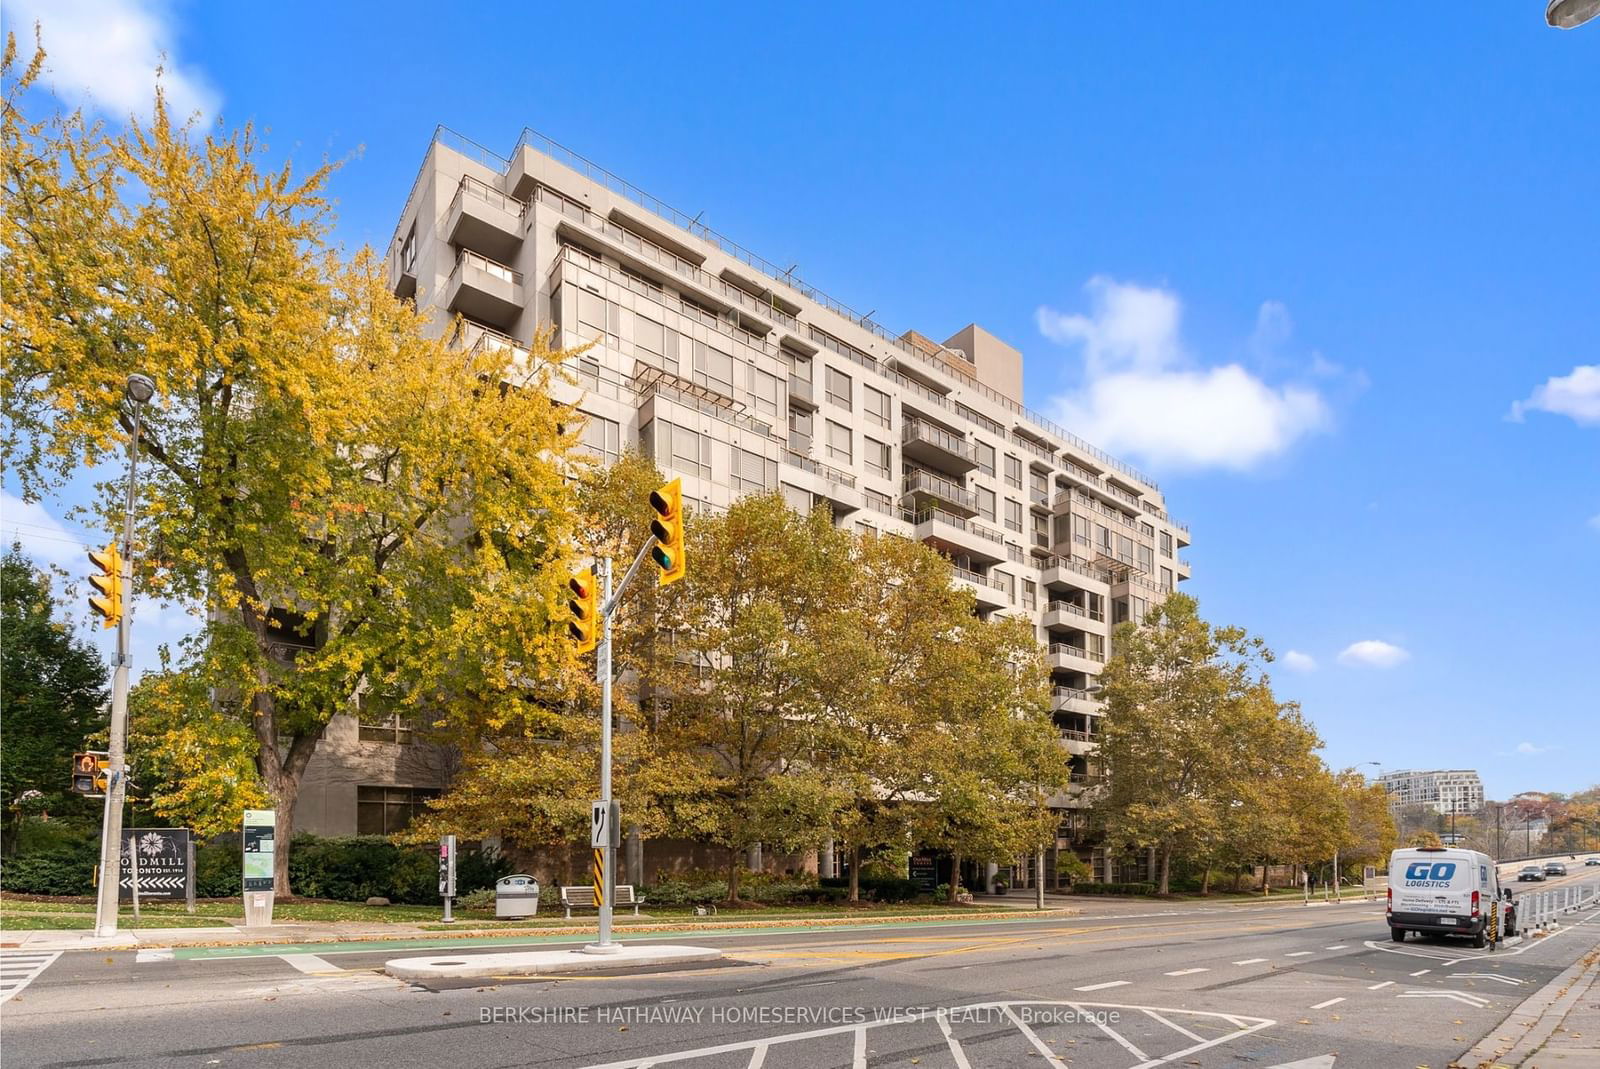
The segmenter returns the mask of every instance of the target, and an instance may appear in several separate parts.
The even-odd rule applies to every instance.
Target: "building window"
[[[641,439],[651,445],[651,456],[659,465],[701,478],[711,478],[711,439],[691,429],[677,426],[661,418],[641,427]]]
[[[888,429],[892,429],[892,412],[890,394],[863,383],[864,416],[868,423]]]
[[[607,465],[616,463],[620,459],[621,449],[621,427],[619,423],[598,416],[588,415],[580,437],[581,448]]]
[[[1022,582],[1023,594],[1023,607],[1029,609],[1035,609],[1037,606],[1037,584],[1031,580],[1024,579]]]
[[[832,366],[826,366],[825,375],[825,386],[826,396],[829,403],[848,410],[852,407],[852,381],[850,377]]]
[[[1109,557],[1114,555],[1110,529],[1104,525],[1096,523],[1094,527],[1094,540],[1093,547],[1096,552]]]
[[[357,835],[392,835],[405,829],[414,818],[424,812],[426,800],[439,797],[439,789],[408,787],[374,786],[357,786]]]
[[[996,519],[996,496],[993,491],[982,487],[976,487],[976,494],[979,513],[986,519],[992,522]]]
[[[848,465],[852,462],[853,456],[851,433],[849,426],[826,420],[826,450],[828,458]]]
[[[893,501],[892,496],[867,488],[864,492],[868,508],[886,515],[893,515]]]
[[[1169,532],[1162,531],[1159,536],[1159,548],[1161,556],[1168,558],[1173,557],[1173,546],[1172,537]]]
[[[892,451],[890,446],[867,437],[864,441],[865,464],[870,473],[884,477],[890,477],[892,472]]]
[[[1171,592],[1173,589],[1173,569],[1166,567],[1159,568],[1159,587],[1164,592]]]
[[[1032,514],[1032,535],[1033,543],[1036,548],[1049,549],[1048,517],[1037,514]]]
[[[1016,489],[1022,489],[1022,462],[1017,456],[1006,455],[1004,459],[1004,477],[1007,485]]]
[[[1021,502],[1013,499],[1005,499],[1005,527],[1012,532],[1021,533],[1023,529],[1022,524],[1022,514],[1023,510]]]
[[[1037,471],[1030,470],[1029,476],[1030,494],[1031,501],[1039,503],[1047,503],[1049,499],[1049,482],[1047,474]]]
[[[1131,537],[1117,534],[1117,560],[1130,564],[1134,562],[1133,548],[1134,544]]]
[[[634,335],[636,348],[660,358],[665,354],[664,341],[665,329],[663,324],[637,315],[634,321]]]
[[[693,381],[697,384],[716,391],[727,397],[733,397],[733,359],[731,355],[698,340],[694,344],[694,362]]]
[[[414,274],[417,247],[415,225],[414,223],[403,245],[400,255],[400,262],[403,274]]]
[[[736,495],[754,494],[777,488],[777,462],[757,453],[732,446],[731,483]]]
[[[754,366],[748,365],[748,381],[749,391],[753,398],[755,410],[770,421],[775,421],[778,415],[782,397],[785,387],[777,377]]]
[[[1075,512],[1072,516],[1072,539],[1074,544],[1087,549],[1091,543],[1089,519]]]
[[[357,731],[361,742],[385,742],[409,746],[414,740],[415,732],[415,720],[396,713],[387,716],[375,715],[370,719],[364,711]]]
[[[995,475],[995,462],[996,452],[994,447],[981,441],[974,441],[979,470],[985,474],[991,476]]]
[[[1137,554],[1138,566],[1144,574],[1149,575],[1154,571],[1154,557],[1153,548],[1149,545],[1141,542],[1137,546]]]

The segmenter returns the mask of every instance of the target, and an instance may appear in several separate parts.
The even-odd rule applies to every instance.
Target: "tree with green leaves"
[[[740,498],[723,515],[691,513],[688,522],[688,577],[663,591],[660,621],[667,650],[660,660],[652,684],[670,696],[670,712],[659,717],[658,740],[683,759],[699,788],[682,799],[693,811],[674,818],[727,851],[729,900],[737,900],[743,853],[755,842],[789,850],[817,844],[843,801],[842,789],[815,762],[822,711],[817,683],[828,646],[818,626],[845,592],[849,542],[822,509],[801,517],[775,493]]]
[[[1221,835],[1223,820],[1217,801],[1219,779],[1227,767],[1215,754],[1223,725],[1261,679],[1260,666],[1270,655],[1262,642],[1238,628],[1213,626],[1200,617],[1196,600],[1175,592],[1154,608],[1141,625],[1120,624],[1113,642],[1116,650],[1101,677],[1106,706],[1100,756],[1110,784],[1097,810],[1112,850],[1153,849],[1157,860],[1159,892],[1168,893],[1172,858],[1204,856]]]
[[[300,780],[329,720],[371,695],[440,724],[461,724],[528,703],[526,682],[562,673],[573,655],[553,616],[563,597],[574,533],[570,460],[581,416],[551,400],[549,387],[568,357],[540,334],[527,354],[496,347],[457,348],[413,306],[392,296],[381,261],[365,251],[343,264],[329,248],[328,165],[301,176],[270,163],[252,128],[208,134],[174,122],[158,92],[153,121],[113,133],[75,113],[26,114],[44,55],[22,68],[8,38],[0,142],[0,287],[5,291],[4,460],[26,499],[36,499],[125,449],[132,422],[121,391],[129,372],[148,374],[158,391],[145,416],[135,555],[139,590],[187,605],[209,623],[182,663],[254,737],[257,774],[276,811],[279,842],[291,842]],[[107,522],[121,507],[120,487],[104,485],[98,508]],[[289,850],[277,852],[276,889],[289,893]]]
[[[60,816],[85,808],[83,800],[69,793],[73,752],[85,749],[85,738],[104,727],[108,673],[96,648],[74,635],[70,623],[59,615],[49,579],[14,544],[0,560],[0,632],[5,638],[0,650],[0,739],[4,739],[4,753],[0,765],[0,800],[7,813],[6,849],[13,849],[24,795],[37,791],[36,804]]]

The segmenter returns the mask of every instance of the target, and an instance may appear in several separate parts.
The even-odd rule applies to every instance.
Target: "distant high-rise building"
[[[1426,805],[1441,814],[1478,812],[1484,805],[1484,791],[1476,770],[1403,770],[1381,774],[1376,781],[1390,792],[1390,809],[1395,810],[1412,805]]]

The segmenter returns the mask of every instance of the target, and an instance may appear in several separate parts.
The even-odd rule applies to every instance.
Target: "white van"
[[[1489,937],[1489,916],[1495,902],[1502,902],[1498,939],[1512,934],[1514,925],[1509,906],[1510,890],[1502,890],[1495,862],[1482,852],[1448,847],[1424,847],[1393,850],[1389,859],[1387,917],[1393,941],[1404,942],[1408,931],[1471,938],[1474,947],[1485,947]]]

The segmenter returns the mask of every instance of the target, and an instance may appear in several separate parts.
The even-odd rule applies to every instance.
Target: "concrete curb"
[[[511,953],[400,958],[386,962],[384,973],[401,980],[484,978],[504,976],[546,976],[705,962],[722,958],[722,953],[719,949],[685,946],[629,946],[619,944],[614,952],[601,954],[574,949]]]
[[[1537,1053],[1566,1018],[1571,1008],[1585,997],[1593,985],[1600,980],[1600,950],[1587,954],[1519,1005],[1490,1034],[1456,1060],[1459,1064],[1480,1069],[1516,1069]],[[1507,1038],[1506,1033],[1520,1033]]]
[[[176,932],[217,933],[220,928],[170,929],[128,929],[109,939],[98,939],[85,930],[15,930],[19,950],[129,950],[155,946],[166,948],[220,948],[258,946],[338,944],[405,940],[453,942],[468,939],[555,937],[597,934],[595,924],[525,928],[473,928],[455,929],[397,926],[397,930],[326,934],[284,931],[256,936],[238,928],[228,930],[240,933],[237,938],[185,938]],[[620,937],[653,938],[658,933],[668,934],[749,929],[815,929],[898,925],[953,921],[976,922],[1017,920],[1019,916],[1056,919],[1080,915],[1078,909],[1048,908],[1042,911],[986,910],[924,914],[873,915],[865,910],[861,915],[819,918],[720,920],[715,923],[689,923],[677,921],[641,924],[617,924],[614,930]],[[275,927],[302,927],[294,923]]]

